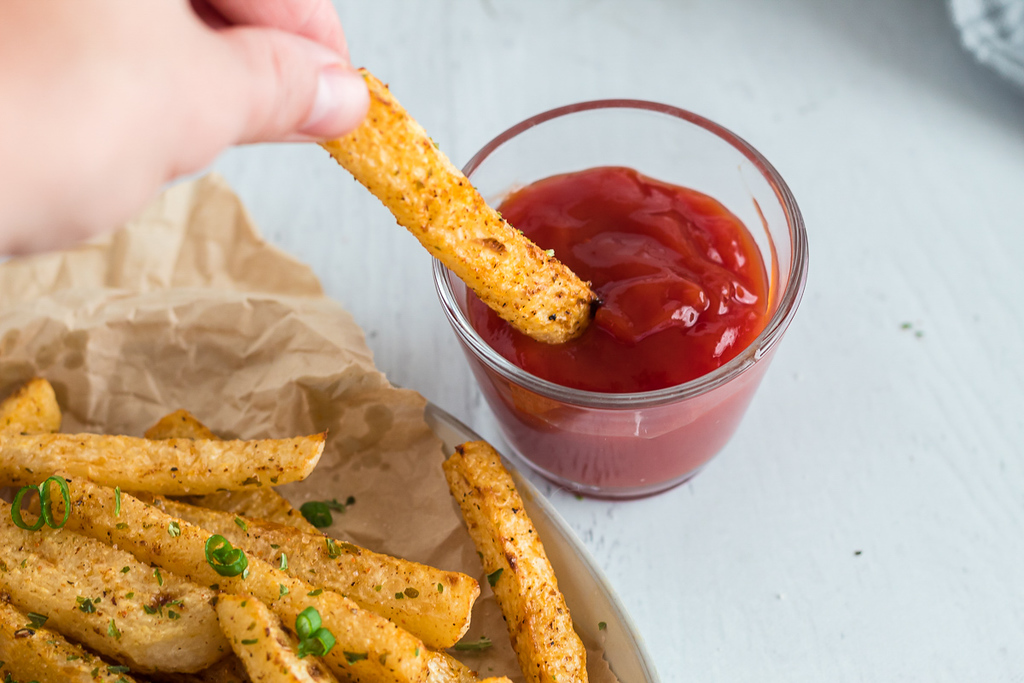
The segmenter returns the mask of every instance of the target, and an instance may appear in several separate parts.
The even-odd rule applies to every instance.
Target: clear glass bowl
[[[745,223],[758,244],[770,278],[769,323],[753,343],[722,367],[695,380],[657,391],[623,394],[583,391],[558,385],[525,372],[490,348],[468,321],[466,309],[467,287],[438,262],[434,264],[435,284],[444,309],[484,395],[512,448],[525,464],[557,483],[582,494],[614,498],[638,497],[666,490],[691,478],[726,444],[738,425],[801,299],[807,272],[807,239],[802,217],[789,188],[768,161],[750,145],[726,129],[690,112],[658,103],[632,100],[602,100],[571,105],[539,114],[507,130],[482,148],[463,170],[492,206],[498,206],[509,192],[546,177],[601,166],[626,166],[659,180],[698,190],[718,200]]]

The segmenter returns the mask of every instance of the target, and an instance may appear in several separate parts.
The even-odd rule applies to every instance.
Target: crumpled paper
[[[243,205],[220,178],[210,176],[171,188],[126,227],[108,237],[64,252],[14,259],[0,265],[0,397],[35,375],[51,381],[65,415],[61,430],[139,435],[164,414],[184,407],[224,438],[284,437],[328,430],[325,452],[311,478],[279,489],[296,505],[311,499],[356,499],[326,532],[369,548],[477,577],[482,589],[468,639],[487,634],[495,646],[479,654],[459,653],[466,664],[486,675],[505,675],[522,680],[498,610],[473,547],[444,482],[442,444],[422,419],[426,402],[417,392],[394,388],[376,368],[362,333],[349,314],[325,296],[312,270],[261,240]],[[600,656],[590,652],[590,681],[600,683],[616,680]]]

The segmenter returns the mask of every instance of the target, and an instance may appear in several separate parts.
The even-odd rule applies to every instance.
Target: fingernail
[[[365,115],[369,100],[367,88],[362,76],[358,72],[339,64],[331,64],[322,68],[318,77],[317,93],[313,107],[301,129],[301,133],[322,138],[331,138],[343,135],[358,126]]]

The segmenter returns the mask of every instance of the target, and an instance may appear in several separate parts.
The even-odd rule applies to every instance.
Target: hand
[[[350,65],[342,27],[328,0],[172,0],[8,0],[0,3],[0,188],[0,253],[23,253],[62,246],[116,226],[138,210],[166,181],[205,168],[225,147],[240,143],[313,140],[340,136],[360,124],[369,102],[365,84]]]

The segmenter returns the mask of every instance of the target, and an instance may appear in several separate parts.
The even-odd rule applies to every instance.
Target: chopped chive
[[[452,649],[460,651],[480,651],[488,649],[493,645],[492,641],[485,636],[481,636],[478,641],[468,642],[463,641],[454,645]]]

